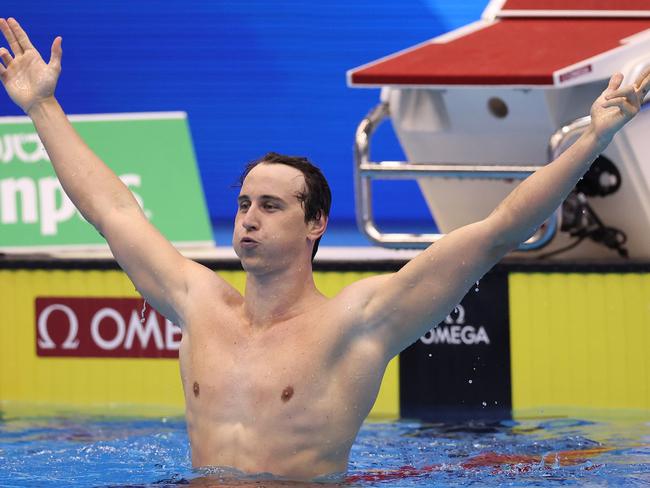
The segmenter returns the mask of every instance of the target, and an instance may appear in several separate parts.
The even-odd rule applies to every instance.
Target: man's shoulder
[[[314,314],[320,317],[327,317],[330,325],[335,322],[355,333],[360,333],[369,325],[367,321],[367,308],[372,299],[377,293],[387,282],[390,278],[390,274],[367,277],[354,282],[346,286],[335,295],[326,299]]]
[[[385,285],[392,275],[392,274],[383,274],[367,277],[356,281],[344,287],[334,296],[329,300],[331,306],[348,308],[357,305],[364,305],[370,297],[372,297],[381,287]]]
[[[240,304],[242,300],[242,296],[236,288],[228,282],[215,271],[195,261],[188,262],[188,293],[191,302],[198,301],[202,301],[208,296],[212,304],[217,303],[227,306],[234,306]]]

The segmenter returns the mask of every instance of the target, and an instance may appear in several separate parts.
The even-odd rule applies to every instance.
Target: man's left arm
[[[506,254],[528,238],[562,202],[598,155],[604,150],[618,130],[638,113],[642,101],[650,89],[650,70],[646,70],[634,84],[621,88],[622,74],[614,74],[607,88],[594,103],[591,110],[591,125],[575,143],[551,163],[541,168],[521,183],[486,219],[455,230],[432,245],[396,273],[361,281],[351,286],[348,291],[360,306],[358,318],[361,330],[371,334],[375,340],[379,340],[388,358],[400,352],[445,317],[462,298],[473,284]]]

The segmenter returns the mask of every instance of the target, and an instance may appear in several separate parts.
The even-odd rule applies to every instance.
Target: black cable
[[[616,251],[623,258],[629,258],[629,254],[624,245],[627,241],[627,236],[622,230],[612,227],[606,226],[591,207],[583,193],[575,191],[568,196],[563,205],[562,210],[563,221],[561,230],[569,233],[571,237],[577,238],[575,241],[564,247],[538,256],[537,259],[545,259],[569,251],[581,243],[584,239],[589,238],[593,241]]]
[[[575,241],[564,247],[551,252],[546,253],[538,256],[537,259],[545,259],[570,250],[574,248],[582,242],[587,236],[581,236],[575,240]]]

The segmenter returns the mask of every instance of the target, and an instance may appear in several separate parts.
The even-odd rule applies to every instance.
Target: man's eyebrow
[[[261,195],[259,198],[262,200],[267,200],[273,201],[279,203],[285,203],[285,201],[281,198],[277,196],[271,195]],[[244,194],[245,195],[240,195],[237,199],[238,203],[239,202],[252,199],[249,196]]]
[[[281,198],[277,196],[271,195],[262,195],[260,198],[260,199],[265,200],[271,200],[280,203],[284,203],[284,200]]]

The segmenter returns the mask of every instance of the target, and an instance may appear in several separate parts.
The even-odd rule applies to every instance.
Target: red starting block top
[[[650,0],[505,0],[500,2],[492,2],[495,3],[502,3],[499,7],[499,15],[508,15],[518,11],[526,11],[526,15],[540,15],[544,16],[560,14],[563,16],[570,15],[580,15],[595,16],[599,15],[616,16],[624,15],[641,16],[645,13],[650,14]]]
[[[648,30],[646,39],[650,39],[650,18],[522,18],[515,17],[478,22],[459,31],[424,43],[392,56],[384,58],[348,72],[349,85],[356,86],[415,85],[559,85],[594,71],[594,63],[608,54],[618,57],[619,52],[633,44],[628,38]],[[607,67],[605,76],[616,70],[620,70],[624,59],[618,59],[614,67]],[[508,0],[508,4],[524,4],[527,0]]]

